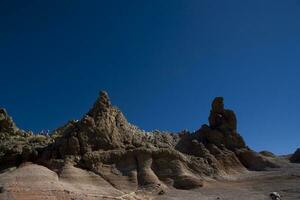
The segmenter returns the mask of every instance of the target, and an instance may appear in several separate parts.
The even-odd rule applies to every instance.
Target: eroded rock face
[[[232,150],[238,149],[246,147],[245,143],[243,139],[237,132],[237,121],[235,113],[231,110],[224,108],[224,102],[223,97],[217,97],[213,100],[209,117],[209,126],[203,125],[197,132],[200,140],[204,143],[210,143],[214,144],[219,147],[223,145],[224,146],[229,149]]]
[[[12,119],[7,113],[7,112],[4,108],[0,108],[0,132],[14,133],[18,131],[18,130],[15,124]]]
[[[178,189],[190,189],[204,186],[206,178],[215,178],[234,173],[241,173],[249,169],[260,170],[266,165],[271,166],[264,159],[260,159],[253,151],[247,149],[244,140],[236,131],[237,123],[236,117],[233,111],[224,108],[223,97],[218,97],[213,101],[209,119],[209,125],[204,125],[196,132],[183,131],[179,133],[169,133],[157,131],[146,132],[129,123],[121,111],[112,105],[106,92],[101,92],[93,107],[79,120],[74,120],[59,128],[54,132],[50,139],[42,139],[34,145],[29,141],[38,136],[31,136],[27,138],[26,133],[20,136],[24,141],[16,148],[17,152],[11,153],[4,151],[2,158],[8,158],[12,160],[18,159],[8,155],[16,155],[21,162],[29,160],[45,166],[59,173],[65,168],[66,164],[72,163],[77,167],[94,172],[115,188],[124,191],[131,191],[141,187],[146,188],[159,188],[174,187]],[[260,167],[253,167],[253,160],[259,163]],[[13,144],[17,144],[16,140],[11,140]],[[33,160],[32,155],[35,155]]]
[[[0,170],[13,166],[17,166],[23,162],[34,160],[38,157],[39,151],[46,146],[52,141],[50,137],[47,137],[43,135],[33,135],[30,133],[19,129],[15,124],[12,119],[8,114],[5,109],[0,108]]]
[[[81,156],[90,151],[105,150],[110,150],[124,148],[134,148],[143,145],[143,141],[147,139],[143,131],[128,123],[122,112],[118,108],[111,106],[108,96],[106,92],[101,92],[99,97],[93,107],[81,120],[70,122],[62,128],[58,129],[56,133],[56,141],[50,151],[57,151],[56,153],[59,157],[64,158],[69,155],[77,155]]]
[[[212,129],[218,129],[223,132],[231,132],[236,131],[237,127],[237,122],[235,113],[231,110],[227,109],[224,109],[223,97],[217,97],[213,100],[212,105],[212,107],[210,113],[209,120],[209,124]]]
[[[229,134],[226,128],[226,133],[220,132],[217,125],[213,128],[207,126],[194,133],[190,133],[186,131],[177,134],[169,133],[163,133],[158,131],[150,132],[146,132],[128,123],[121,111],[112,105],[106,92],[101,92],[99,97],[92,108],[81,120],[70,122],[58,130],[55,143],[46,150],[44,155],[40,162],[57,171],[63,166],[63,162],[57,161],[72,158],[83,168],[88,169],[99,175],[117,188],[123,190],[128,190],[139,187],[146,187],[158,185],[162,187],[172,186],[179,189],[188,189],[202,186],[204,177],[214,177],[223,175],[227,173],[238,173],[246,170],[235,154],[230,148],[244,147],[244,143],[241,137],[233,130]],[[219,110],[214,102],[212,110],[220,113],[224,113],[223,104]],[[221,121],[220,126],[223,127],[226,121]]]
[[[298,148],[291,157],[290,160],[291,162],[296,163],[300,163],[300,148]]]
[[[265,157],[260,154],[249,149],[241,149],[237,151],[238,158],[240,159],[240,160],[248,169],[258,171],[262,171],[267,169],[268,168],[278,168],[279,166],[273,162],[268,159],[268,157]]]

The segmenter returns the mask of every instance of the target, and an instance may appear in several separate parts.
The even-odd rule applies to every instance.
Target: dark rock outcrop
[[[237,122],[235,113],[231,110],[227,109],[224,109],[223,97],[217,97],[213,100],[212,105],[212,107],[210,113],[209,120],[209,124],[212,129],[218,129],[223,132],[232,132],[236,131],[237,127]]]
[[[212,143],[218,146],[223,145],[227,148],[233,150],[239,148],[245,148],[246,146],[244,141],[242,137],[236,132],[237,126],[237,121],[235,113],[232,110],[226,109],[224,107],[223,97],[217,97],[213,100],[209,117],[209,126],[205,125],[198,131],[201,139],[209,143]]]
[[[294,163],[300,163],[300,148],[298,148],[290,158],[290,161]]]

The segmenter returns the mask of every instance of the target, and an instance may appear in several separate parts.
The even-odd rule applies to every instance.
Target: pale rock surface
[[[257,172],[252,172],[248,170],[281,170],[282,166],[286,167],[291,165],[285,160],[277,157],[255,152],[247,147],[242,137],[237,131],[237,121],[235,113],[231,110],[225,108],[222,96],[215,98],[212,104],[209,119],[209,125],[204,125],[198,130],[194,132],[183,131],[178,133],[173,133],[156,131],[146,132],[129,123],[121,111],[112,105],[106,92],[101,92],[93,107],[79,120],[73,120],[55,130],[51,137],[40,135],[32,135],[17,128],[4,109],[0,113],[0,135],[2,139],[0,143],[0,170],[4,170],[0,175],[0,199],[120,199],[193,199],[197,198],[214,199],[218,197],[208,191],[213,190],[218,192],[225,191],[223,196],[220,192],[221,199],[234,199],[234,195],[228,191],[231,186],[237,187],[240,179],[242,184],[241,191],[234,187],[234,192],[251,196],[249,188],[252,183],[250,177]],[[265,195],[255,191],[250,199],[263,199]],[[269,180],[266,172],[261,173],[262,180]],[[297,182],[298,175],[291,180]],[[289,184],[288,179],[282,182]],[[189,193],[183,192],[189,189]]]

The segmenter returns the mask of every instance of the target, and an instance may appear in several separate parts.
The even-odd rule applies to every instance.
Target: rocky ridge
[[[11,117],[10,117],[5,109],[1,108],[0,111],[0,171],[10,167],[17,166],[23,162],[36,160],[38,156],[42,149],[48,145],[53,142],[53,139],[44,135],[35,135],[31,132],[26,132],[18,128]]]
[[[169,187],[180,189],[190,189],[204,186],[206,180],[223,178],[231,174],[243,173],[249,170],[263,170],[280,166],[274,163],[271,158],[255,152],[247,147],[242,137],[237,131],[237,121],[234,111],[224,108],[223,97],[218,97],[213,100],[209,118],[209,125],[204,125],[198,130],[194,132],[183,131],[179,133],[146,132],[129,123],[120,110],[112,105],[106,92],[101,92],[96,102],[83,118],[77,121],[71,121],[56,130],[51,136],[33,135],[19,129],[15,125],[4,109],[0,109],[0,135],[1,139],[0,148],[0,165],[2,169],[19,165],[24,162],[29,161],[45,166],[60,175],[67,166],[72,166],[93,172],[105,180],[108,184],[121,191],[133,191],[139,188],[154,189],[160,192]]]

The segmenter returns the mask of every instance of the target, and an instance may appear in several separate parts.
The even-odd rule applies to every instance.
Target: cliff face
[[[140,187],[147,188],[155,188],[174,187],[180,189],[189,189],[203,186],[206,179],[217,178],[230,174],[244,172],[248,169],[257,170],[263,170],[267,167],[278,167],[269,160],[246,147],[244,140],[236,131],[237,121],[234,112],[224,108],[223,98],[218,97],[213,101],[209,119],[209,125],[204,125],[198,130],[192,133],[184,131],[179,133],[146,132],[129,123],[120,110],[112,105],[106,92],[101,92],[96,102],[83,118],[78,121],[71,121],[62,127],[57,129],[51,137],[34,135],[23,132],[18,133],[17,140],[14,135],[17,131],[7,131],[18,129],[13,125],[0,127],[0,136],[7,136],[1,141],[0,158],[0,165],[6,167],[16,165],[29,160],[47,167],[59,173],[69,164],[93,172],[101,177],[114,187],[123,191],[130,191]],[[20,147],[20,151],[11,153],[7,147],[15,144]],[[0,116],[0,124],[8,116],[6,112],[6,117]],[[19,162],[10,162],[16,160]]]

